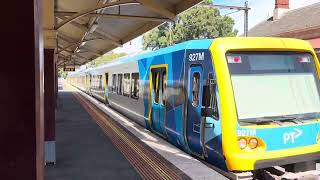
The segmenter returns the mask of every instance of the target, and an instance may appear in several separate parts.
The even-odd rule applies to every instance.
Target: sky
[[[249,29],[251,28],[260,22],[272,16],[275,4],[275,0],[248,0],[249,6],[251,9],[249,12]],[[143,41],[141,36],[131,41],[131,46],[130,43],[125,44],[122,48],[118,48],[113,51],[117,53],[124,52],[128,54],[132,54],[137,52],[141,52],[142,46]],[[238,30],[238,35],[243,34],[244,24],[244,16],[243,12],[239,12],[231,13],[235,10],[228,10],[224,9],[220,11],[222,16],[227,14],[234,19],[235,23],[234,28]],[[290,0],[290,9],[294,9],[309,5],[315,3],[320,2],[320,0]],[[214,0],[214,4],[219,5],[241,6],[245,6],[244,5],[245,0]]]
[[[251,28],[260,22],[272,16],[275,5],[275,0],[248,0],[249,6],[251,9],[249,12],[249,20],[248,26],[249,24],[249,29]],[[238,35],[243,34],[244,24],[244,13],[242,12],[238,12],[228,15],[233,18],[235,22],[235,24],[234,28],[238,30],[239,31]],[[294,9],[298,8],[319,2],[320,2],[320,0],[289,0],[289,5],[290,9]],[[244,5],[245,0],[215,0],[213,4],[222,5],[241,6],[245,6]],[[221,10],[221,15],[222,15],[233,12],[233,10]]]

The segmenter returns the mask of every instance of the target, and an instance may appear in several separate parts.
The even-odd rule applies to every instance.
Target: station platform
[[[57,160],[55,165],[46,166],[45,171],[45,180],[82,180],[93,179],[97,180],[102,179],[166,179],[228,179],[211,167],[185,153],[154,134],[128,119],[100,102],[80,91],[66,84],[59,88],[56,124],[56,146]]]

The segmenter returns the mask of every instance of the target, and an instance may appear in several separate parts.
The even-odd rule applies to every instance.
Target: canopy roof
[[[55,30],[58,30],[58,66],[69,65],[82,65],[114,49],[152,29],[166,21],[171,21],[175,19],[176,15],[201,2],[203,0],[56,0],[55,14],[56,22]]]

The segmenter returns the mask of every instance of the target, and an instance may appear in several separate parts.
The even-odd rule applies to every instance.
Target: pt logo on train
[[[296,139],[298,139],[303,133],[302,131],[296,128],[294,128],[292,132],[286,133],[283,134],[283,138],[284,144],[290,143],[294,143]]]

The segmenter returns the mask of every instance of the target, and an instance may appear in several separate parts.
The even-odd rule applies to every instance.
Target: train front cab
[[[307,43],[301,40],[273,38],[225,38],[214,40],[210,48],[212,55],[216,78],[216,84],[219,95],[219,110],[221,125],[222,149],[228,171],[250,171],[278,165],[284,165],[320,159],[319,122],[320,122],[319,77],[320,71],[319,64],[311,46]]]

